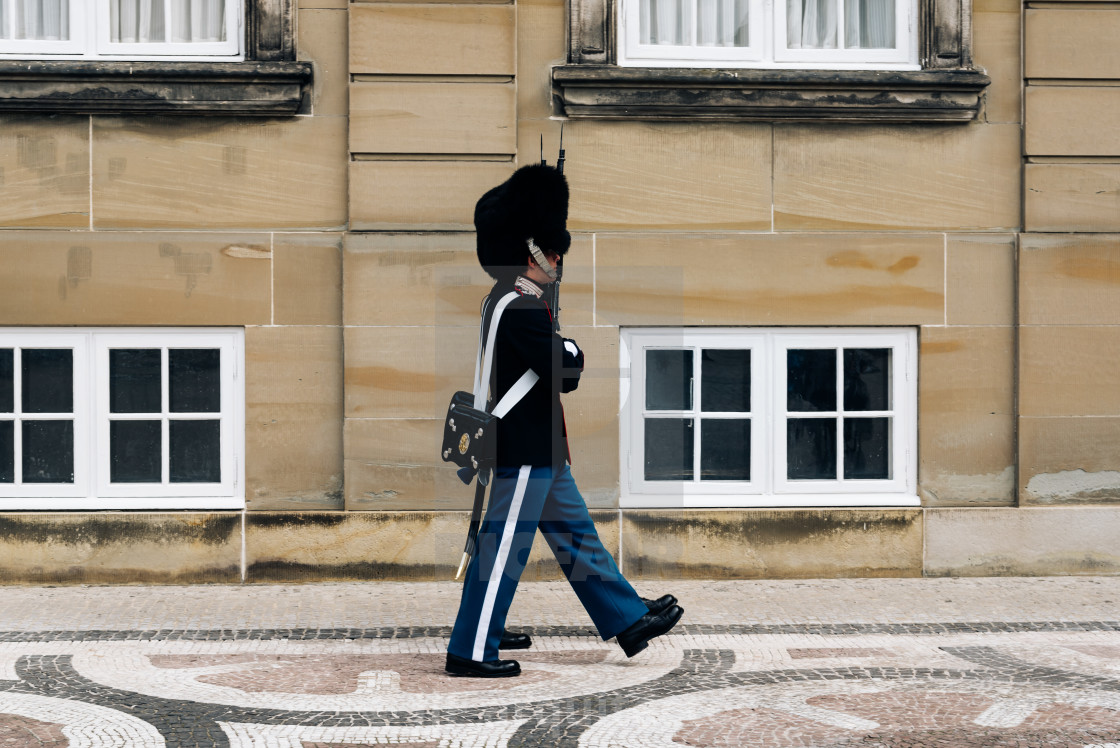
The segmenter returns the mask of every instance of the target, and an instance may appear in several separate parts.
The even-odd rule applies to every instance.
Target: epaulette
[[[518,276],[514,283],[514,288],[523,295],[529,295],[538,298],[543,297],[543,289],[532,281],[522,276]]]

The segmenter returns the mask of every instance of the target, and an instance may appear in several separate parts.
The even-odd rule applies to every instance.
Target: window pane
[[[22,421],[23,483],[74,483],[74,445],[73,422],[64,420],[36,421]]]
[[[849,479],[890,479],[890,452],[891,418],[850,418],[844,420],[844,478]]]
[[[837,45],[837,36],[838,14],[837,0],[787,0],[787,46],[791,49],[835,49]]]
[[[220,420],[181,421],[171,420],[170,425],[170,483],[221,482],[220,446]]]
[[[112,42],[133,43],[160,42],[165,40],[164,0],[110,0],[110,33]]]
[[[0,349],[0,413],[14,413],[14,349]]]
[[[171,42],[217,42],[226,40],[224,21],[225,15],[225,4],[223,0],[172,0]]]
[[[161,421],[110,421],[110,480],[114,483],[129,483],[140,482],[161,483],[162,427]]]
[[[694,452],[693,423],[692,419],[664,418],[650,418],[645,420],[645,432],[644,455],[646,480],[691,480],[693,476],[693,458]]]
[[[23,349],[22,354],[21,372],[22,382],[22,405],[24,413],[73,413],[73,352],[68,349]]]
[[[14,421],[0,421],[0,483],[14,483]]]
[[[747,419],[706,419],[701,421],[701,480],[730,480],[745,481],[750,480],[750,455],[751,421]]]
[[[211,412],[215,413],[220,411],[220,351],[216,349],[169,350],[169,366],[170,372],[169,395],[171,412]]]
[[[890,393],[891,349],[845,349],[843,353],[844,364],[844,410],[888,410],[892,408]]]
[[[697,45],[702,46],[744,47],[749,46],[748,13],[748,0],[697,0]]]
[[[69,39],[69,0],[20,0],[16,5],[16,11],[14,15],[14,38],[30,40],[64,41]],[[10,21],[5,14],[3,25],[6,36],[11,26]]]
[[[845,0],[845,48],[880,49],[895,49],[895,0]]]
[[[656,45],[685,45],[691,43],[691,31],[689,27],[691,15],[691,0],[640,0],[640,43]]]
[[[650,410],[688,410],[692,408],[691,386],[693,374],[692,350],[646,350],[646,408]]]
[[[702,353],[701,374],[701,410],[708,412],[750,412],[751,350],[704,349]]]
[[[791,412],[824,412],[836,410],[836,351],[831,349],[822,350],[810,349],[789,349],[787,353],[787,410]]]
[[[162,412],[161,399],[161,351],[157,349],[111,349],[109,353],[110,399],[110,413],[158,413]]]
[[[836,479],[836,420],[831,418],[811,419],[790,418],[787,424],[787,476],[789,480]]]

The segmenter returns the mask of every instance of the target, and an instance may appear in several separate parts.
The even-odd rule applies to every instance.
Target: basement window
[[[244,507],[242,468],[244,432],[242,369],[243,331],[176,329],[149,331],[48,329],[0,331],[0,509],[235,509]]]
[[[660,329],[624,329],[622,337],[623,398],[621,453],[624,507],[817,506],[916,506],[916,331],[893,329]]]

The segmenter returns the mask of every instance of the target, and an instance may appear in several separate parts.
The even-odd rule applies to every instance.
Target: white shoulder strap
[[[520,295],[516,292],[511,291],[500,299],[492,315],[488,333],[484,338],[480,327],[480,336],[479,353],[476,364],[474,387],[474,409],[485,410],[486,396],[489,385],[496,341],[496,334],[501,316],[507,306]],[[492,412],[499,418],[505,415],[531,388],[540,377],[529,368],[510,389],[506,392]],[[479,363],[482,362],[481,377],[479,370]],[[483,349],[483,340],[485,340],[485,353]]]

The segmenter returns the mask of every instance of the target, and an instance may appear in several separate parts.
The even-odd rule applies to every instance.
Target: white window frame
[[[244,0],[227,0],[225,6],[227,37],[225,42],[171,42],[115,43],[111,41],[110,16],[110,0],[70,0],[70,41],[14,40],[0,39],[0,59],[69,59],[199,61],[244,61]],[[15,0],[0,0],[5,5]],[[171,0],[163,0],[168,7]]]
[[[917,494],[917,330],[912,328],[625,328],[621,331],[620,358],[620,462],[621,508],[690,507],[787,507],[920,506]],[[644,479],[645,351],[652,348],[747,348],[751,349],[751,481],[699,481],[699,450],[694,451],[694,478],[690,481],[648,481]],[[892,411],[859,411],[857,417],[891,416],[891,478],[886,480],[854,480],[842,478],[843,440],[837,438],[838,472],[835,481],[786,480],[786,417],[828,417],[824,414],[786,413],[786,351],[791,348],[892,348]],[[698,413],[700,400],[698,371],[694,369],[693,412]],[[687,417],[689,412],[659,411],[657,415]],[[843,413],[833,414],[842,437]]]
[[[244,509],[244,485],[244,330],[240,328],[35,328],[0,328],[0,347],[50,348],[65,347],[74,349],[75,483],[71,484],[0,484],[0,510],[89,510],[112,509],[143,510],[197,510]],[[109,483],[109,353],[110,348],[162,348],[163,483]],[[192,348],[216,348],[220,350],[221,409],[219,413],[171,414],[174,420],[220,420],[222,483],[168,483],[168,391],[167,349],[188,349]],[[154,420],[153,414],[112,414],[112,420]],[[19,406],[19,373],[16,366],[16,410]],[[0,420],[12,417],[3,413]]]
[[[892,49],[791,49],[786,46],[786,4],[781,0],[749,0],[749,47],[717,47],[650,45],[640,43],[640,0],[619,0],[617,6],[619,35],[618,64],[624,67],[702,67],[725,68],[862,70],[920,70],[917,15],[919,0],[895,0],[897,48]],[[841,6],[837,32],[839,44],[844,40],[844,14]],[[691,30],[695,35],[696,0],[691,0],[693,11]]]

